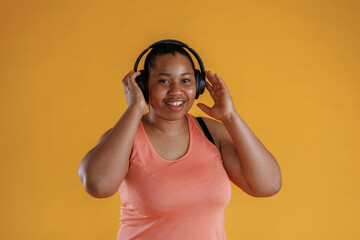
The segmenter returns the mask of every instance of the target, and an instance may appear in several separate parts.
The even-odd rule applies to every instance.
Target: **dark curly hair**
[[[147,56],[144,63],[144,69],[148,76],[150,75],[150,71],[155,67],[155,62],[157,57],[160,56],[171,53],[174,57],[176,53],[180,53],[188,58],[191,64],[194,71],[195,71],[195,67],[192,59],[189,53],[182,47],[178,45],[169,43],[165,43],[167,44],[161,44],[154,47],[152,49]]]

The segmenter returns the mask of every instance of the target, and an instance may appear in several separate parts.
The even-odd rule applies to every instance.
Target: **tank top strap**
[[[194,134],[196,134],[198,126],[197,123],[196,123],[194,118],[191,114],[187,113],[186,116],[188,120],[189,128],[190,139],[192,137],[193,137]]]

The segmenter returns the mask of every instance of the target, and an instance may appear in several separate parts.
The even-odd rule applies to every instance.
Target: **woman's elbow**
[[[271,186],[267,186],[267,187],[260,190],[259,189],[256,191],[251,191],[249,195],[253,196],[254,197],[270,197],[276,194],[281,190],[282,186],[282,182],[281,180],[275,183],[271,184]]]
[[[98,183],[95,182],[91,183],[86,183],[84,186],[87,193],[91,196],[97,198],[105,198],[113,196],[117,191],[118,190],[114,190],[106,188],[102,186]]]
[[[272,188],[270,192],[269,190],[267,197],[268,197],[272,196],[276,194],[280,191],[282,187],[282,183],[280,181],[280,183],[273,187],[273,190]]]
[[[263,194],[262,192],[263,197],[268,197],[272,196],[276,194],[281,190],[282,186],[282,178],[281,173],[279,168],[278,171],[276,175],[273,178],[269,179],[268,183],[264,185]]]
[[[269,197],[272,196],[276,194],[280,191],[282,187],[282,183],[281,176],[279,176],[277,181],[274,181],[272,185],[268,190],[267,192],[267,196],[265,197]]]
[[[109,187],[103,184],[102,184],[98,181],[90,180],[82,170],[83,169],[79,168],[78,173],[78,175],[87,193],[91,196],[97,198],[105,198],[113,196],[117,191],[117,189],[109,189]]]

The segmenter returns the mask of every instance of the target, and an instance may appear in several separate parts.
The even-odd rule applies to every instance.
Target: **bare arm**
[[[206,74],[211,84],[205,84],[214,100],[214,106],[211,108],[203,104],[197,104],[203,111],[212,117],[221,121],[224,124],[211,124],[215,133],[220,139],[220,147],[225,169],[233,182],[251,196],[260,197],[272,196],[280,190],[282,183],[280,169],[278,163],[272,155],[263,145],[242,119],[236,112],[232,102],[230,94],[224,82],[217,74],[213,75],[211,72],[207,72]]]
[[[280,190],[282,183],[280,169],[277,162],[270,152],[266,149],[260,141],[237,113],[235,113],[222,121],[231,138],[227,137],[223,138],[222,141],[221,146],[224,158],[225,166],[230,172],[233,169],[238,169],[242,172],[232,173],[236,182],[239,178],[239,175],[243,175],[247,182],[246,192],[251,196],[260,197],[266,197],[274,195]],[[238,154],[231,154],[236,152]]]
[[[116,193],[122,181],[126,175],[128,170],[131,151],[136,133],[143,114],[147,109],[147,105],[143,97],[134,80],[139,74],[132,71],[126,75],[122,82],[125,90],[129,107],[118,121],[113,128],[106,132],[100,139],[97,145],[87,153],[81,162],[78,171],[78,175],[86,190],[92,197],[103,198],[111,196]]]

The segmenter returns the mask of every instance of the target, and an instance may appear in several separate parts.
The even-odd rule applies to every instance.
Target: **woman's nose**
[[[182,88],[180,84],[176,83],[172,83],[170,86],[169,94],[173,95],[178,94],[182,92]]]

